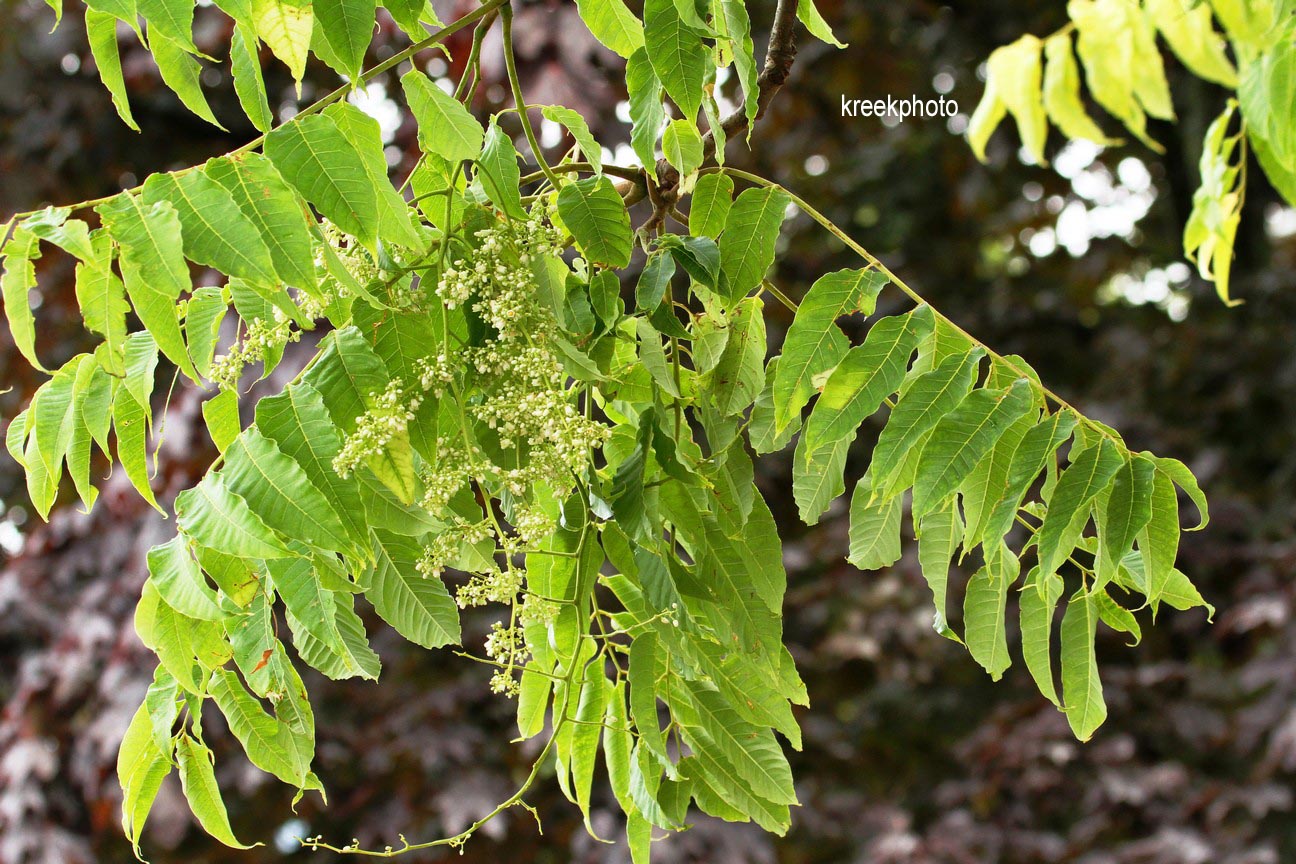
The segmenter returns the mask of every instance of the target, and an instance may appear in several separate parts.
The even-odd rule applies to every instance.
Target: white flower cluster
[[[465,407],[466,416],[494,431],[502,450],[516,453],[519,467],[509,468],[492,463],[477,445],[468,445],[460,434],[440,437],[436,470],[425,477],[427,490],[422,503],[430,512],[440,512],[454,494],[475,478],[484,487],[506,491],[521,503],[537,485],[562,493],[586,464],[592,450],[602,445],[608,433],[607,427],[584,416],[566,386],[567,378],[558,354],[547,337],[558,329],[551,309],[545,304],[532,264],[540,258],[561,252],[561,234],[538,212],[525,220],[502,221],[475,234],[479,243],[470,263],[458,258],[442,272],[436,293],[449,308],[466,304],[495,331],[481,346],[467,347],[452,357],[444,353],[421,365],[420,386],[439,397],[454,387],[457,377],[473,397]],[[517,537],[496,537],[501,548],[509,555],[542,539],[554,530],[552,520],[539,508],[520,503],[515,506],[512,521]]]
[[[461,609],[495,603],[512,603],[523,586],[523,571],[509,567],[504,569],[497,568],[484,574],[476,574],[467,583],[460,587],[456,594],[456,603]]]
[[[515,697],[519,690],[519,683],[512,672],[524,666],[529,659],[529,653],[521,629],[515,626],[506,626],[499,622],[495,622],[485,641],[485,653],[502,666],[492,677],[490,685],[493,692]]]
[[[226,390],[236,389],[245,367],[250,364],[263,361],[269,353],[280,350],[289,343],[298,341],[301,337],[301,331],[294,328],[291,322],[279,308],[273,307],[274,320],[269,322],[257,317],[248,322],[242,337],[231,346],[228,354],[216,355],[213,359],[208,376],[211,381]]]
[[[491,537],[494,532],[492,526],[485,520],[473,523],[456,519],[455,524],[446,530],[435,535],[424,546],[422,555],[415,568],[426,578],[439,577],[450,563],[458,559],[465,544],[475,544]]]
[[[404,432],[413,419],[422,399],[421,395],[406,396],[405,391],[399,380],[393,380],[382,394],[376,399],[373,407],[357,419],[357,427],[346,439],[341,449],[333,461],[333,467],[340,477],[347,477],[364,461],[383,452],[392,439]]]

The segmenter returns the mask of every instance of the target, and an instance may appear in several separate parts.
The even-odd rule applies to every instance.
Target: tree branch
[[[758,92],[756,120],[761,119],[771,101],[788,78],[797,53],[795,40],[797,0],[779,0],[769,38],[764,66],[758,77]],[[727,139],[734,137],[746,131],[748,127],[746,100],[720,122]],[[714,131],[708,130],[704,137],[704,155],[708,160],[714,155],[715,149]]]

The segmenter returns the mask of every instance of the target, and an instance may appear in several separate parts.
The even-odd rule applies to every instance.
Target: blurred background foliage
[[[1186,536],[1179,563],[1220,611],[1211,625],[1202,613],[1166,614],[1135,651],[1108,630],[1099,645],[1112,717],[1088,746],[1079,745],[1019,667],[994,686],[961,649],[932,632],[929,597],[912,554],[883,574],[861,574],[845,562],[847,515],[840,505],[815,529],[801,527],[790,501],[790,451],[759,462],[758,481],[780,520],[790,577],[786,632],[814,703],[802,715],[806,749],[792,758],[802,804],[786,839],[706,819],[658,848],[661,861],[1169,864],[1276,864],[1296,860],[1296,221],[1254,170],[1239,238],[1234,292],[1246,305],[1226,310],[1181,261],[1179,234],[1190,208],[1201,136],[1224,95],[1168,61],[1179,124],[1152,126],[1165,156],[1134,145],[1106,151],[1052,144],[1049,169],[1025,164],[1011,130],[1000,130],[980,166],[959,135],[980,94],[979,65],[992,49],[1026,32],[1044,35],[1066,22],[1060,2],[819,0],[849,48],[841,52],[805,39],[794,73],[747,148],[732,143],[730,161],[785,183],[828,214],[957,321],[1003,353],[1021,353],[1063,397],[1123,431],[1129,444],[1186,460],[1213,500],[1210,530]],[[119,862],[131,856],[118,828],[115,746],[150,677],[153,660],[134,635],[130,617],[145,575],[144,552],[171,532],[115,474],[91,517],[68,500],[45,526],[31,520],[18,468],[4,456],[0,477],[0,862]],[[306,678],[320,718],[319,771],[331,794],[327,809],[310,797],[291,813],[288,793],[233,755],[229,735],[211,729],[235,829],[268,845],[242,854],[216,846],[192,824],[177,786],[164,786],[145,837],[154,862],[264,862],[305,858],[291,837],[308,833],[375,846],[454,833],[511,791],[532,754],[512,744],[512,704],[488,694],[487,669],[406,643],[370,617],[371,636],[386,665],[380,684]],[[229,150],[250,138],[226,73],[209,68],[203,79],[227,135],[190,116],[163,86],[144,51],[123,49],[140,135],[121,125],[101,88],[75,11],[50,36],[51,12],[35,0],[4,0],[0,10],[0,213],[98,196]],[[576,106],[610,147],[622,139],[623,71],[585,32],[570,1],[521,3],[517,27],[529,102]],[[624,849],[591,841],[552,782],[528,796],[544,823],[543,836],[524,810],[507,813],[466,848],[464,862],[623,862]],[[199,419],[200,394],[177,389],[165,413],[157,485],[168,498],[192,483],[214,456]],[[56,363],[91,345],[74,307],[71,261],[50,251],[39,262],[38,350]],[[786,226],[776,280],[797,297],[819,273],[855,263],[837,242],[800,216]],[[956,98],[959,117],[901,122],[840,117],[840,98]],[[354,97],[381,119],[395,174],[410,170],[416,137],[381,79]],[[40,382],[3,337],[0,415],[11,419]],[[218,56],[229,39],[224,17],[198,9],[197,45]],[[456,39],[445,56],[420,56],[432,73],[457,75],[469,45]],[[284,117],[298,105],[283,67],[266,66]],[[484,113],[507,104],[498,63],[476,106]],[[370,49],[376,61],[406,44],[388,21]],[[332,72],[312,68],[301,105],[336,85]],[[436,0],[443,19],[470,10],[469,0]],[[288,361],[262,388],[271,393],[296,371]],[[466,616],[465,638],[481,641],[486,623]],[[779,338],[788,316],[772,306],[771,340]],[[605,810],[595,827],[613,837],[615,817]],[[860,472],[872,442],[862,434],[855,457]],[[754,20],[769,21],[772,3],[755,3]]]

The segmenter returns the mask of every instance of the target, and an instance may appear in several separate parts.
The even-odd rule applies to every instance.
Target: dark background
[[[912,552],[888,572],[862,575],[844,562],[847,522],[840,502],[821,526],[805,530],[791,510],[789,454],[764,458],[757,478],[780,519],[790,576],[786,630],[813,705],[801,714],[806,749],[792,757],[802,804],[786,839],[709,820],[657,847],[662,862],[1084,862],[1088,864],[1277,864],[1296,860],[1296,588],[1296,278],[1296,214],[1281,208],[1253,165],[1232,290],[1246,305],[1228,310],[1182,266],[1179,233],[1191,205],[1200,137],[1226,96],[1169,63],[1179,125],[1154,124],[1165,155],[1132,145],[1103,152],[1091,166],[1074,147],[1050,169],[1021,164],[1013,131],[996,134],[983,167],[942,119],[888,126],[875,118],[840,118],[839,99],[950,93],[969,115],[981,92],[975,69],[991,50],[1025,32],[1046,34],[1065,22],[1063,3],[819,2],[850,48],[840,52],[801,38],[802,56],[748,150],[731,144],[731,161],[784,182],[831,216],[954,319],[1002,352],[1023,354],[1064,398],[1123,431],[1131,447],[1183,458],[1199,476],[1213,503],[1210,529],[1185,537],[1179,563],[1220,612],[1165,613],[1136,650],[1107,630],[1098,644],[1111,717],[1088,746],[1075,743],[1062,716],[1036,694],[1020,663],[993,685],[962,649],[931,632],[929,599]],[[130,626],[148,547],[174,529],[148,513],[118,470],[89,518],[69,498],[46,526],[31,518],[19,470],[5,455],[0,468],[0,863],[119,861],[131,856],[118,828],[115,747],[154,666]],[[414,841],[456,832],[511,791],[533,751],[509,744],[513,704],[489,695],[481,667],[408,645],[372,618],[370,634],[386,665],[380,684],[307,679],[319,721],[319,772],[331,794],[327,810],[311,797],[292,814],[289,791],[247,766],[229,736],[209,724],[236,832],[269,845],[243,854],[216,846],[193,825],[172,777],[150,816],[144,847],[155,862],[293,861],[273,841],[303,832],[380,847],[404,831]],[[138,46],[123,55],[141,135],[118,122],[87,53],[77,9],[49,36],[52,15],[43,4],[5,0],[0,15],[0,214],[90,198],[231,149],[251,137],[224,72],[207,72],[213,104],[232,131],[220,134],[183,111]],[[590,42],[569,3],[525,3],[517,22],[529,102],[562,102],[582,110],[606,141],[624,137],[614,118],[624,78],[613,59]],[[470,843],[462,861],[623,862],[624,849],[590,841],[550,780],[528,795],[545,822],[542,837],[525,811],[509,812]],[[48,366],[92,345],[76,316],[69,261],[50,250],[39,263],[38,349]],[[167,499],[197,479],[211,458],[194,392],[177,392],[167,411],[158,482]],[[777,279],[795,297],[821,272],[858,263],[802,216],[786,225]],[[13,418],[39,383],[4,335],[0,416]],[[219,57],[228,36],[222,17],[200,8],[197,43]],[[396,171],[411,164],[415,131],[407,120],[394,139]],[[337,83],[328,69],[311,67],[305,102]],[[375,61],[407,44],[387,26],[372,48]],[[270,85],[292,102],[284,68],[269,64]],[[612,810],[600,809],[595,826],[608,837],[619,832]],[[1075,252],[1048,246],[1059,219]],[[479,109],[499,108],[502,90],[486,87]],[[773,4],[755,6],[759,43]],[[468,616],[465,637],[480,641],[485,623]],[[788,323],[771,308],[773,339]],[[451,54],[462,63],[468,43],[456,39]]]

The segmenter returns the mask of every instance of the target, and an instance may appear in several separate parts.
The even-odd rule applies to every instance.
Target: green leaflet
[[[773,263],[776,244],[790,199],[785,191],[761,187],[744,190],[734,201],[725,218],[725,229],[719,240],[721,263],[721,292],[733,303],[759,284]]]
[[[166,201],[174,207],[182,229],[185,256],[191,260],[214,268],[225,274],[262,284],[271,284],[276,281],[268,247],[257,228],[244,214],[226,189],[200,170],[176,174],[154,174],[145,182],[141,198],[146,207]]]
[[[1084,450],[1062,474],[1049,502],[1049,509],[1037,534],[1039,563],[1042,572],[1046,577],[1055,573],[1074,548],[1087,521],[1089,505],[1113,477],[1124,461],[1117,446],[1110,438],[1102,436],[1097,445]]]
[[[694,122],[677,118],[669,123],[663,135],[663,152],[666,159],[683,177],[688,177],[700,167],[703,159],[703,148],[702,139]]]
[[[520,174],[518,155],[511,139],[492,118],[486,131],[484,148],[477,159],[477,180],[486,196],[510,219],[526,219],[519,190]]]
[[[1138,534],[1137,542],[1145,579],[1143,587],[1148,603],[1155,612],[1174,572],[1174,562],[1177,555],[1180,532],[1178,498],[1173,481],[1161,471],[1155,471],[1149,504],[1149,519]]]
[[[55,373],[54,377],[39,389],[29,409],[32,423],[29,447],[25,457],[28,464],[39,461],[48,484],[39,497],[33,496],[33,503],[43,518],[47,518],[55,496],[65,457],[71,445],[76,428],[82,426],[77,396],[78,372],[81,365],[91,359],[86,355],[79,355]]]
[[[167,543],[154,547],[146,554],[150,580],[163,600],[176,611],[191,618],[209,621],[220,621],[225,615],[219,606],[216,594],[207,584],[198,564],[193,558],[183,536],[178,535]]]
[[[918,520],[956,490],[963,482],[1011,424],[1033,407],[1034,387],[1027,379],[1019,379],[1006,391],[977,389],[937,422],[921,454],[914,484],[912,511]]]
[[[224,157],[208,160],[202,172],[225,188],[268,247],[275,272],[279,279],[290,285],[312,291],[316,288],[317,278],[312,262],[312,242],[305,212],[295,192],[287,184],[268,158],[258,153],[250,153],[237,157]]]
[[[1043,579],[1038,569],[1033,567],[1021,592],[1019,610],[1023,657],[1027,668],[1042,694],[1057,707],[1062,707],[1055,689],[1052,661],[1052,642],[1053,624],[1057,605],[1063,590],[1063,579],[1055,574]]]
[[[1136,647],[1142,638],[1141,627],[1133,613],[1118,603],[1104,590],[1092,592],[1098,607],[1099,619],[1113,630],[1129,634],[1132,638],[1129,646]]]
[[[1094,648],[1098,613],[1095,597],[1082,589],[1071,596],[1064,614],[1061,630],[1061,673],[1066,716],[1073,732],[1080,741],[1087,741],[1106,718],[1107,714]]]
[[[348,538],[340,517],[320,490],[310,479],[303,468],[254,427],[246,430],[227,448],[222,472],[229,491],[245,500],[257,519],[281,535],[306,543],[310,547],[344,553],[360,558],[365,557]]]
[[[39,241],[35,235],[23,228],[16,228],[12,236],[3,248],[3,273],[0,277],[4,311],[15,345],[32,366],[46,372],[37,359],[34,348],[35,336],[34,318],[29,303],[29,292],[36,287],[36,278],[33,260],[39,257]]]
[[[950,627],[946,612],[946,600],[949,570],[953,559],[963,541],[964,524],[956,498],[950,498],[939,508],[922,516],[918,524],[916,533],[919,544],[919,559],[923,577],[932,592],[935,609],[933,626],[937,633],[955,641],[961,641]],[[898,514],[901,499],[896,498],[880,506]],[[898,558],[898,517],[896,527],[888,536],[896,542],[895,554]]]
[[[252,14],[257,35],[288,68],[294,80],[300,84],[304,74],[314,27],[313,5],[289,3],[284,0],[252,0]]]
[[[354,326],[332,333],[322,348],[316,365],[303,377],[303,381],[317,390],[334,424],[346,435],[356,430],[357,418],[368,409],[371,398],[385,390],[388,384],[388,374],[382,361],[368,345]],[[365,463],[377,472],[385,485],[395,484],[399,487],[403,472],[392,452],[402,443],[394,440],[381,454],[369,458]],[[408,436],[404,436],[404,451],[408,457]],[[411,503],[410,499],[402,498],[403,503]]]
[[[1027,34],[1011,44],[996,49],[987,60],[987,99],[992,94],[1013,117],[1017,125],[1023,146],[1037,164],[1045,164],[1044,146],[1047,135],[1047,120],[1041,96],[1042,77],[1040,57],[1042,44],[1037,37]]]
[[[160,512],[164,512],[158,505],[151,489],[146,460],[146,440],[149,423],[149,412],[147,406],[141,403],[125,388],[119,388],[112,405],[112,418],[117,441],[117,457],[133,486],[148,503]]]
[[[566,185],[559,192],[557,202],[559,216],[589,262],[619,269],[628,265],[633,245],[629,215],[611,180],[603,176],[595,176]]]
[[[702,41],[700,33],[687,26],[681,18],[673,0],[646,0],[644,11],[644,40],[648,60],[667,93],[680,109],[685,120],[695,120],[701,106],[702,90],[709,60],[708,52]]]
[[[85,17],[85,24],[88,43],[102,82],[109,92],[112,102],[123,122],[133,130],[140,131],[131,111],[125,85],[118,46],[116,30],[117,17],[88,7]]]
[[[365,56],[375,25],[375,0],[314,0],[313,5],[315,19],[330,50],[341,64],[337,71],[353,80],[359,79]]]
[[[797,16],[806,27],[809,32],[818,39],[839,48],[844,48],[848,45],[837,40],[830,27],[819,12],[813,0],[798,0],[797,11]]]
[[[382,134],[378,122],[355,106],[343,101],[325,108],[324,115],[334,120],[343,136],[361,157],[371,185],[377,197],[379,224],[378,235],[383,242],[421,249],[424,245],[422,238],[411,222],[409,207],[388,180],[388,168],[383,149]]]
[[[286,609],[309,634],[340,656],[344,650],[344,642],[337,625],[336,605],[333,596],[334,592],[325,586],[327,570],[326,559],[303,557],[267,561],[266,566],[277,592],[282,599]],[[344,582],[342,587],[347,587],[345,580],[332,580]]]
[[[202,91],[200,80],[202,69],[201,64],[190,52],[190,48],[159,33],[150,33],[149,46],[164,82],[191,112],[220,129],[225,129],[216,119]]]
[[[1107,582],[1115,578],[1121,560],[1132,548],[1136,538],[1150,520],[1155,466],[1151,460],[1140,455],[1130,454],[1125,456],[1112,481],[1094,510],[1099,544],[1099,553],[1096,559],[1097,579],[1093,590],[1097,591]]]
[[[752,795],[773,803],[789,805],[798,803],[789,766],[772,732],[742,720],[717,691],[701,684],[690,683],[687,691],[700,726],[692,734],[713,747],[716,758],[730,766],[739,779],[746,784]]]
[[[48,207],[23,220],[21,226],[42,240],[52,243],[83,261],[94,259],[101,256],[104,246],[97,252],[92,243],[88,226],[84,221],[77,219],[68,219],[70,208],[60,208]]]
[[[172,750],[172,741],[175,723],[179,716],[181,692],[176,679],[160,664],[154,671],[153,679],[146,692],[143,705],[148,712],[154,743],[161,752],[168,753]]]
[[[266,559],[288,557],[292,554],[282,541],[248,505],[246,500],[231,490],[221,473],[209,473],[199,484],[177,496],[175,509],[179,527],[198,543],[225,554],[245,559]]]
[[[592,837],[598,838],[590,821],[590,806],[594,772],[597,760],[602,722],[611,692],[610,683],[604,673],[602,657],[597,657],[586,666],[575,713],[576,724],[572,729],[570,743],[570,760],[573,789],[577,803],[583,814],[586,829]]]
[[[630,795],[630,761],[633,742],[627,705],[627,683],[621,679],[611,687],[607,697],[603,734],[603,753],[610,787],[617,802],[629,817],[637,813]]]
[[[817,389],[816,378],[839,364],[847,350],[847,339],[835,323],[839,317],[857,312],[867,315],[872,314],[877,295],[886,281],[884,277],[872,270],[840,270],[826,275],[817,280],[803,299],[785,339],[772,389],[776,430],[785,430]]]
[[[1009,582],[1007,578],[999,578],[987,568],[982,568],[968,582],[964,603],[964,640],[972,657],[997,681],[1012,663],[1008,651],[1004,621]]]
[[[126,731],[117,756],[117,775],[123,798],[122,807],[122,830],[134,849],[136,856],[140,857],[139,838],[160,787],[172,767],[171,754],[160,749],[152,734],[152,725],[146,706],[142,704],[135,713]]]
[[[899,389],[914,350],[930,330],[930,319],[908,315],[883,318],[871,327],[863,344],[850,349],[832,371],[821,391],[805,429],[806,447],[810,453],[848,437],[853,437],[857,427],[880,407],[884,399]]]
[[[714,239],[719,237],[725,228],[733,202],[734,181],[728,175],[719,173],[705,174],[698,178],[692,194],[689,212],[689,233],[695,236],[708,236]]]
[[[689,275],[695,282],[712,289],[719,287],[720,281],[720,254],[717,244],[708,237],[690,237],[680,238],[674,235],[666,235],[658,241],[660,248],[668,249],[674,259]]]
[[[644,45],[644,29],[639,20],[626,6],[623,0],[576,0],[580,16],[596,39],[623,58],[630,58],[635,51]]]
[[[984,351],[978,348],[961,355],[951,355],[935,369],[918,377],[900,398],[879,438],[873,454],[870,469],[874,476],[874,496],[886,498],[895,495],[904,488],[896,482],[904,460],[912,448],[938,424],[944,416],[960,404],[972,385]]]
[[[893,496],[885,500],[875,501],[870,478],[867,474],[858,481],[852,496],[850,511],[849,552],[848,561],[862,570],[874,570],[889,566],[899,560],[901,553],[900,527],[903,499],[899,496]]]
[[[419,128],[419,140],[421,148],[450,162],[457,162],[475,159],[484,144],[484,131],[464,106],[443,91],[419,70],[412,70],[401,77],[402,86]]]
[[[124,369],[120,364],[126,337],[126,315],[130,308],[125,298],[125,289],[122,282],[111,270],[111,239],[105,234],[99,234],[92,239],[94,257],[77,263],[75,278],[75,290],[80,311],[87,329],[103,337],[106,343],[106,358],[113,367],[107,370],[119,375],[124,374]]]
[[[196,383],[200,378],[189,356],[176,314],[177,300],[191,288],[188,268],[182,253],[181,223],[175,208],[169,202],[157,202],[147,206],[135,195],[123,193],[96,208],[109,232],[120,246],[120,266],[126,290],[135,312],[154,339],[162,353]]]
[[[246,849],[254,847],[242,843],[235,837],[229,824],[227,812],[214,776],[211,750],[185,733],[178,740],[176,749],[183,790],[191,810],[207,833],[224,844],[233,848]]]
[[[711,372],[703,377],[702,388],[708,395],[710,404],[723,415],[730,416],[740,413],[753,403],[764,384],[764,359],[766,348],[766,330],[763,313],[763,304],[759,297],[751,297],[739,303],[730,317],[727,341]]]
[[[246,115],[256,129],[264,134],[273,126],[273,117],[269,105],[257,50],[259,43],[255,31],[241,21],[235,28],[231,37],[230,62],[235,92]]]
[[[291,185],[324,216],[368,246],[373,246],[379,231],[379,208],[378,195],[367,169],[364,157],[346,137],[332,118],[321,113],[298,118],[293,123],[280,126],[266,137],[264,149],[266,155],[286,181]]]
[[[98,496],[98,489],[91,483],[90,465],[93,438],[95,431],[85,421],[86,401],[91,395],[101,400],[103,393],[111,391],[95,381],[108,382],[108,375],[90,355],[84,355],[75,369],[72,399],[72,416],[69,421],[71,432],[65,457],[69,474],[87,513],[91,510]],[[107,414],[106,406],[96,405],[91,409]]]
[[[426,648],[434,648],[459,643],[461,639],[458,609],[441,580],[418,573],[415,565],[422,554],[422,546],[413,539],[375,530],[377,562],[367,594],[379,615],[407,639]]]
[[[136,9],[148,24],[150,40],[157,36],[163,36],[188,52],[199,53],[192,39],[192,31],[195,6],[184,0],[135,0]]]
[[[151,583],[146,583],[135,617],[136,628],[142,642],[157,654],[163,666],[188,693],[201,694],[204,690],[209,671],[230,660],[230,650],[224,639],[221,624],[188,617],[172,608],[159,594]]]
[[[754,45],[751,35],[751,24],[745,1],[740,0],[720,0],[719,5],[730,40],[734,64],[743,95],[743,108],[748,121],[748,140],[754,127],[758,110],[759,84]]]
[[[806,448],[804,436],[799,442],[794,455],[793,472],[793,494],[802,520],[809,525],[816,524],[820,517],[845,490],[843,475],[847,456],[854,434],[811,452]]]
[[[208,691],[253,765],[300,789],[308,783],[309,760],[302,760],[307,730],[295,730],[291,724],[267,713],[262,706],[246,689],[235,672],[219,668],[213,675]],[[309,741],[309,749],[313,751],[313,741]]]
[[[342,641],[341,650],[336,652],[312,635],[303,623],[290,613],[287,618],[295,646],[303,660],[329,678],[339,680],[357,677],[376,681],[381,671],[381,660],[369,646],[362,621],[354,610],[353,601],[348,595],[333,593],[334,619]]]
[[[665,119],[665,111],[662,102],[662,85],[653,69],[645,49],[639,47],[629,58],[626,69],[626,79],[632,125],[631,142],[636,155],[652,177],[656,180],[656,143]]]
[[[239,416],[237,391],[225,390],[202,403],[202,412],[209,434],[218,450],[223,453],[226,449],[239,435],[242,430]]]
[[[341,448],[341,438],[329,415],[324,402],[318,391],[308,383],[300,382],[287,388],[282,394],[260,400],[256,408],[257,428],[304,471],[308,479],[328,501],[331,510],[337,514],[352,548],[367,546],[368,527],[355,478],[340,478],[332,468],[332,461]]]
[[[602,146],[596,141],[583,116],[577,111],[560,106],[542,106],[542,114],[546,119],[564,126],[576,141],[582,157],[591,164],[595,174],[602,174]]]
[[[253,595],[247,609],[235,615],[227,616],[223,623],[235,663],[252,692],[264,698],[277,689],[270,661],[282,648],[276,634],[276,618],[271,607],[273,603],[264,565],[254,562],[253,566],[257,567],[257,583],[253,589]],[[289,613],[288,620],[291,627],[295,620]],[[302,656],[309,661],[303,649]]]

